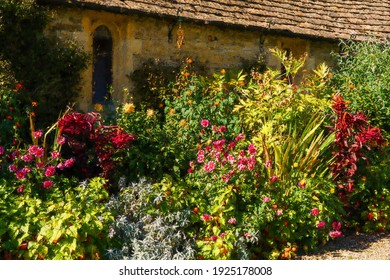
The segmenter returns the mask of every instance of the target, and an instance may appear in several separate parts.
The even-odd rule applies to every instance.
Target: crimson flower
[[[319,209],[317,208],[313,208],[312,210],[311,208],[310,214],[313,216],[317,216],[319,213]]]
[[[53,182],[50,180],[45,181],[43,182],[43,186],[45,189],[49,189],[53,186]]]
[[[48,166],[45,171],[45,175],[46,177],[50,177],[54,175],[56,171],[54,166]]]
[[[208,127],[209,125],[209,120],[205,119],[201,120],[201,126],[204,127]]]

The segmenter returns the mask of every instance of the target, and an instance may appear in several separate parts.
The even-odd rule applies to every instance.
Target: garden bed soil
[[[390,260],[390,233],[388,232],[382,233],[369,234],[357,233],[349,234],[329,242],[325,245],[320,247],[317,251],[309,254],[299,255],[297,259],[302,260]]]

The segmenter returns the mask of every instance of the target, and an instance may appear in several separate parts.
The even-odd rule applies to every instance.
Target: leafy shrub
[[[107,251],[108,259],[143,259],[154,260],[191,259],[195,258],[194,242],[187,234],[186,230],[190,224],[190,211],[165,211],[160,208],[160,204],[162,200],[163,193],[144,179],[142,179],[137,183],[133,183],[122,189],[119,197],[112,197],[107,204],[108,209],[115,214],[115,219],[114,223],[110,225],[109,236],[112,241],[111,247]]]
[[[20,98],[20,110],[34,102],[38,105],[35,109],[37,126],[45,129],[58,118],[58,112],[64,112],[68,104],[75,100],[78,93],[78,87],[81,80],[81,72],[87,65],[88,56],[73,42],[62,41],[56,37],[45,32],[47,24],[51,21],[50,15],[46,9],[37,5],[35,0],[25,0],[21,1],[9,0],[0,1],[1,16],[0,21],[0,61],[5,62],[8,67],[0,70],[0,72],[7,72],[23,85],[25,92]]]
[[[88,182],[78,183],[78,178],[62,176],[60,171],[69,167],[74,163],[73,159],[62,160],[59,150],[52,151],[50,156],[46,155],[45,150],[42,146],[32,145],[26,150],[18,148],[6,152],[3,148],[0,156],[4,161],[2,173],[0,180],[0,198],[2,202],[0,207],[1,217],[0,243],[2,244],[0,251],[3,259],[81,259],[85,258],[94,259],[99,259],[102,250],[105,246],[105,238],[110,216],[101,202],[108,198],[108,194],[104,187],[106,182],[100,178],[95,178]],[[38,138],[42,137],[42,132],[35,132],[34,135]]]
[[[340,228],[332,230],[332,223],[341,219],[343,210],[342,205],[335,194],[332,180],[318,175],[309,177],[301,173],[298,164],[292,166],[289,177],[278,176],[274,173],[269,178],[267,174],[274,169],[274,161],[262,162],[256,146],[242,140],[243,134],[238,135],[234,141],[225,141],[223,134],[212,131],[213,141],[198,151],[196,161],[191,162],[188,178],[189,194],[191,203],[201,223],[197,237],[197,244],[201,258],[210,259],[261,258],[293,258],[299,247],[303,248],[312,249],[321,242],[341,235]]]
[[[199,133],[198,126],[199,120],[203,117],[222,125],[237,133],[241,130],[238,117],[232,113],[233,107],[238,101],[237,88],[243,87],[245,76],[240,74],[236,79],[229,79],[224,73],[216,74],[211,80],[183,69],[178,76],[176,83],[168,86],[165,91],[164,102],[160,104],[160,111],[142,106],[136,106],[131,102],[123,104],[119,110],[118,119],[118,124],[128,132],[138,136],[133,149],[129,151],[126,157],[123,161],[128,163],[128,172],[132,173],[135,178],[154,176],[157,180],[162,178],[165,173],[181,177],[186,174],[188,163],[190,159],[190,152],[195,152],[201,141],[204,137]],[[184,69],[189,66],[185,64]]]
[[[332,86],[342,94],[350,111],[355,114],[364,114],[368,133],[372,129],[380,130],[376,134],[380,132],[384,139],[388,141],[389,135],[389,95],[390,83],[388,66],[390,57],[389,41],[370,41],[365,42],[341,41],[342,50],[338,56],[338,69],[335,71]],[[389,182],[389,149],[386,142],[382,142],[381,149],[373,148],[364,150],[365,155],[364,160],[357,164],[358,171],[352,173],[355,184],[355,191],[350,195],[351,223],[356,229],[371,232],[386,229],[390,213],[385,204],[388,198]],[[360,135],[357,135],[356,148],[360,145]],[[372,142],[368,140],[368,144],[378,144],[374,138]],[[349,140],[349,149],[353,149]]]
[[[338,68],[335,72],[332,80],[336,88],[346,99],[350,101],[349,107],[355,112],[362,111],[368,118],[373,126],[377,126],[383,129],[385,138],[387,138],[390,128],[389,118],[390,116],[390,101],[389,97],[390,89],[390,71],[388,66],[390,62],[390,45],[389,41],[379,42],[365,42],[343,41],[341,44],[342,51],[338,56]]]
[[[19,83],[10,84],[5,82],[2,82],[0,90],[0,128],[1,132],[0,139],[0,145],[4,145],[11,146],[14,140],[19,138],[20,128],[25,121],[26,118],[21,111],[20,106],[20,101],[19,97],[21,88],[22,89],[23,85]]]

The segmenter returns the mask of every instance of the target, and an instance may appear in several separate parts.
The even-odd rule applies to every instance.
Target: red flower
[[[201,219],[206,222],[211,221],[212,218],[210,214],[203,214],[203,215]]]
[[[271,183],[276,182],[278,178],[278,176],[274,175],[272,176],[271,177],[269,180]]]
[[[321,221],[317,223],[317,228],[322,229],[320,228],[324,228],[326,224],[324,223],[326,222]]]
[[[53,186],[53,182],[50,180],[45,181],[43,182],[43,186],[45,189],[49,189]]]
[[[208,127],[209,125],[209,120],[205,119],[201,120],[201,126],[204,127]]]
[[[50,177],[54,175],[55,175],[55,173],[56,171],[54,166],[48,166],[45,171],[45,175],[46,177]]]
[[[341,223],[337,221],[334,221],[332,224],[332,228],[337,231],[339,231],[341,228]]]
[[[311,208],[310,214],[313,216],[317,216],[319,213],[319,209],[317,208],[313,208],[312,210]]]

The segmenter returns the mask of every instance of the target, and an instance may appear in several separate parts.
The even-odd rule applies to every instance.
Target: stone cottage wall
[[[113,39],[113,98],[120,100],[123,99],[123,89],[128,88],[131,92],[132,85],[128,76],[141,67],[144,62],[151,59],[172,65],[176,65],[184,59],[190,57],[198,63],[206,66],[210,72],[226,68],[240,68],[244,66],[244,62],[255,62],[262,50],[267,50],[272,47],[278,47],[291,50],[296,56],[308,52],[307,69],[313,68],[318,64],[325,61],[331,62],[330,52],[337,49],[337,44],[325,42],[271,35],[265,35],[261,32],[193,23],[183,20],[182,25],[185,35],[183,46],[179,49],[176,44],[176,34],[179,24],[176,19],[172,20],[134,15],[116,14],[102,11],[62,8],[53,11],[56,17],[49,30],[62,37],[75,39],[88,53],[92,54],[93,39],[92,34],[97,27],[104,25],[111,31]],[[78,101],[79,108],[86,111],[92,109],[92,63],[83,75],[82,91]],[[267,66],[281,68],[277,61],[271,56],[266,54]]]

